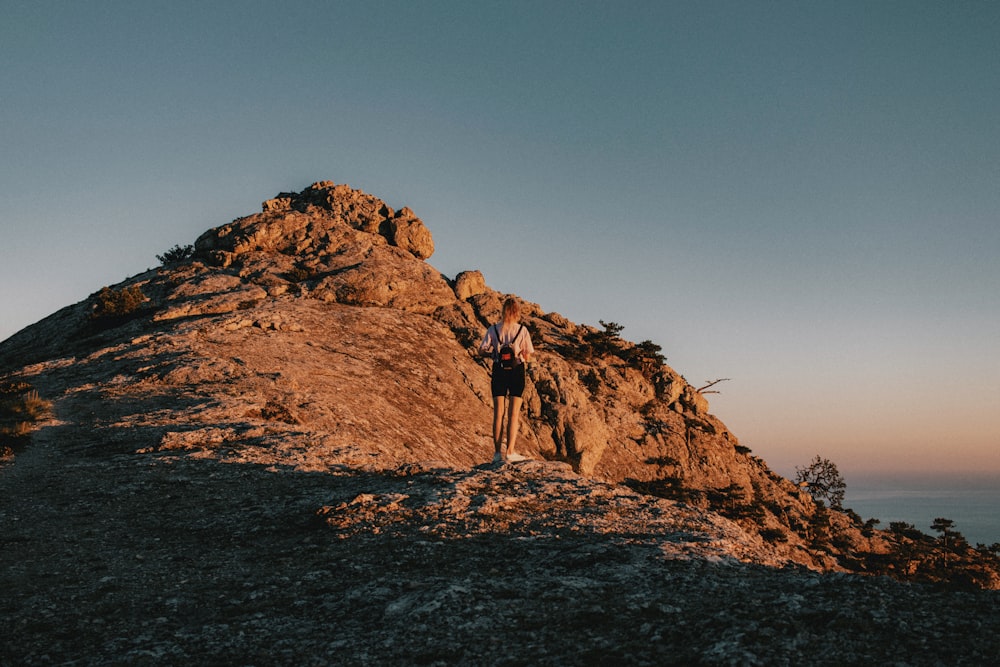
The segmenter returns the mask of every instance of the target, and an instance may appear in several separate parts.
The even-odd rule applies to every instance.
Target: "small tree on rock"
[[[183,262],[193,257],[194,253],[194,245],[189,245],[183,246],[179,245],[175,245],[163,254],[157,254],[156,259],[165,265]]]
[[[806,490],[815,501],[827,501],[832,509],[842,509],[842,504],[845,496],[846,484],[834,463],[817,455],[807,467],[796,467],[796,482]]]
[[[941,538],[945,545],[948,546],[950,538],[956,534],[956,531],[952,530],[955,522],[953,520],[941,517],[937,517],[933,521],[931,528],[933,530],[940,533]]]
[[[961,534],[953,529],[954,521],[950,519],[942,517],[937,517],[932,522],[931,529],[941,534],[939,538],[943,544],[943,563],[947,566],[950,560],[949,553],[962,538]]]
[[[615,322],[606,322],[600,319],[599,322],[605,331],[596,331],[588,333],[583,337],[590,346],[592,353],[598,356],[602,356],[606,354],[614,354],[619,351],[623,343],[620,337],[621,332],[625,327]]]
[[[954,521],[943,517],[938,517],[933,520],[931,529],[939,533],[943,545],[946,550],[959,549],[966,544],[965,537],[958,531],[954,529]]]

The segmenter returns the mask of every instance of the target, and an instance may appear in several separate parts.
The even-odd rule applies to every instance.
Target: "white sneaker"
[[[529,457],[516,453],[508,453],[506,460],[509,462],[517,462],[529,460]]]

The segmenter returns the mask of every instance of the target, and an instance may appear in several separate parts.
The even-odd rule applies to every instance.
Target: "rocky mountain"
[[[944,568],[973,588],[999,588],[1000,578],[987,553],[956,543],[946,549],[918,533],[878,530],[853,513],[824,507],[798,486],[768,470],[709,410],[707,399],[667,364],[655,343],[625,341],[614,322],[595,329],[525,301],[522,317],[539,352],[530,367],[520,450],[533,457],[527,463],[491,465],[489,371],[474,351],[486,327],[498,319],[503,297],[475,270],[448,279],[427,262],[435,250],[431,234],[417,215],[347,186],[324,182],[265,201],[260,212],[226,223],[163,255],[163,265],[70,305],[0,344],[0,381],[33,390],[52,403],[52,414],[0,472],[0,519],[6,537],[3,615],[12,631],[0,664],[46,664],[82,654],[102,663],[214,661],[330,664],[514,664],[589,664],[617,658],[631,664],[824,662],[801,645],[804,637],[833,644],[848,627],[859,637],[829,653],[831,665],[879,654],[873,645],[891,635],[936,656],[923,632],[946,624],[969,641],[967,656],[996,655],[997,597],[985,591],[939,593],[853,572],[929,581]],[[933,599],[942,614],[922,616],[910,608],[914,599]],[[962,606],[992,613],[991,620],[950,611]],[[748,608],[727,607],[732,596]]]

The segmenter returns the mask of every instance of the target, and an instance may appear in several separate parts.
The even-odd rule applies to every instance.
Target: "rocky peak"
[[[942,570],[970,586],[998,588],[997,575],[971,547],[863,527],[856,515],[823,507],[748,451],[649,341],[637,344],[526,302],[521,311],[539,354],[529,369],[521,450],[534,459],[513,465],[492,465],[489,371],[474,350],[505,298],[475,269],[448,280],[425,261],[434,247],[420,219],[346,186],[322,183],[266,201],[262,211],[208,231],[174,261],[101,290],[0,343],[0,384],[51,401],[53,411],[12,463],[0,461],[0,589],[5,634],[0,664],[86,663],[255,664],[731,664],[990,663],[1000,649],[1000,600],[991,592],[919,588],[880,578],[828,574],[853,570],[927,581]]]
[[[335,254],[341,249],[349,229],[375,236],[366,242],[373,245],[384,243],[401,249],[420,259],[428,259],[434,252],[433,238],[423,223],[407,206],[396,212],[382,200],[346,185],[323,181],[315,183],[299,193],[283,193],[262,203],[262,212],[238,219],[231,223],[206,232],[194,242],[196,250],[217,265],[228,266],[236,256],[257,252],[319,257]]]
[[[382,200],[344,185],[320,181],[298,193],[283,193],[264,202],[261,211],[207,231],[196,239],[191,256],[128,279],[60,311],[0,344],[0,373],[44,390],[60,415],[78,428],[80,447],[94,453],[127,451],[152,456],[191,456],[320,472],[342,467],[387,470],[429,459],[462,470],[491,459],[491,405],[487,364],[475,352],[484,330],[499,318],[503,297],[474,269],[448,279],[424,260],[434,251],[430,233],[408,207],[395,211]],[[539,461],[570,465],[573,473],[721,515],[741,535],[738,559],[775,565],[792,562],[820,570],[878,571],[892,547],[891,535],[863,527],[859,517],[821,507],[797,486],[773,473],[710,412],[707,399],[668,364],[654,343],[623,340],[615,329],[581,325],[526,300],[521,315],[538,352],[528,371],[524,425],[518,449]],[[977,583],[996,588],[996,573],[976,571]]]

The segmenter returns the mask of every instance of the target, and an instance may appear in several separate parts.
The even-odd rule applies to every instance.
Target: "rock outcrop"
[[[320,181],[299,193],[284,193],[263,203],[263,210],[201,234],[184,258],[126,280],[62,310],[0,344],[0,379],[27,383],[53,403],[54,418],[36,434],[40,444],[0,473],[0,495],[29,499],[49,467],[59,467],[66,484],[47,490],[47,505],[78,513],[78,498],[91,497],[123,524],[138,520],[140,508],[112,506],[113,478],[139,489],[146,479],[165,494],[160,501],[142,491],[152,513],[182,512],[172,537],[182,540],[183,526],[210,534],[212,522],[194,514],[200,502],[214,505],[224,532],[238,533],[239,507],[217,508],[254,492],[212,489],[212,477],[246,479],[263,489],[282,486],[280,521],[298,525],[294,540],[373,540],[391,550],[379,535],[404,534],[412,560],[425,544],[449,544],[449,550],[484,539],[511,549],[510,539],[553,540],[591,536],[577,547],[596,562],[686,558],[823,572],[884,572],[899,538],[864,525],[855,514],[825,509],[792,483],[773,473],[710,413],[707,399],[666,364],[656,345],[624,341],[613,327],[582,326],[528,301],[521,311],[538,353],[530,368],[520,449],[535,461],[507,466],[484,465],[492,455],[488,369],[475,350],[486,327],[499,318],[503,297],[475,270],[448,279],[426,262],[435,246],[426,225],[407,208],[395,211],[379,199],[346,186]],[[29,522],[53,517],[33,504],[0,516],[25,545],[22,558],[58,549],[31,531]],[[421,604],[446,606],[447,590],[426,601],[411,590],[384,609],[388,617],[409,618]],[[999,586],[995,571],[969,565],[970,583],[990,589]],[[156,545],[153,531],[145,548],[172,562],[187,556]],[[171,492],[170,470],[182,470],[185,498]],[[184,592],[173,608],[204,606],[208,601]],[[660,602],[637,600],[636,622]],[[717,663],[754,661],[725,649]],[[88,604],[100,604],[101,584],[86,589]],[[89,482],[70,475],[84,468],[95,476]],[[550,582],[549,573],[535,572],[534,585]],[[460,557],[450,551],[449,567],[461,569]],[[31,587],[16,579],[25,600]],[[347,558],[328,543],[326,553]],[[625,544],[646,544],[641,554]]]
[[[490,288],[480,271],[469,270],[449,280],[424,260],[434,251],[430,232],[408,207],[395,211],[382,200],[344,185],[320,181],[298,193],[283,193],[263,203],[262,211],[206,231],[195,241],[189,258],[137,276],[59,312],[9,339],[0,349],[0,365],[28,382],[86,367],[87,391],[108,391],[101,382],[113,382],[116,401],[102,403],[110,421],[130,429],[138,417],[127,407],[156,400],[168,407],[194,392],[212,399],[183,410],[163,409],[159,419],[142,413],[143,430],[126,430],[137,450],[210,447],[275,459],[290,456],[318,469],[338,464],[390,467],[428,458],[465,468],[490,458],[488,371],[475,349],[486,327],[499,318],[503,295]],[[542,460],[569,462],[577,473],[724,513],[786,560],[822,570],[867,569],[856,554],[885,555],[890,547],[880,532],[863,530],[859,518],[818,510],[811,497],[767,468],[709,411],[707,399],[665,363],[657,345],[626,342],[613,327],[601,332],[525,301],[522,316],[539,353],[530,367],[521,448]],[[53,390],[58,395],[82,394],[77,379],[63,379]],[[129,312],[115,313],[120,306],[101,302],[109,294],[128,294]]]

